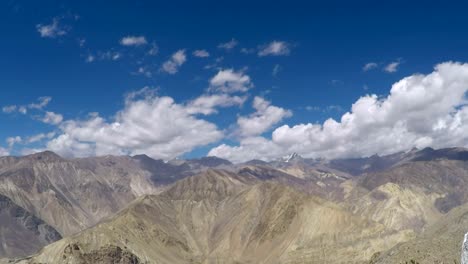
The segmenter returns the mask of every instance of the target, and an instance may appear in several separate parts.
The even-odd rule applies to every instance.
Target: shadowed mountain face
[[[53,228],[40,219],[33,215],[14,203],[8,198],[0,194],[0,221],[1,225],[0,232],[0,256],[10,257],[25,256],[33,253],[44,246],[57,240],[61,239],[61,235]]]

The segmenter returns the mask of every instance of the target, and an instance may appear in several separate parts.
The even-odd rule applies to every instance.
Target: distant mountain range
[[[428,148],[421,150],[416,149],[384,156],[332,160],[303,158],[296,153],[269,162],[258,160],[237,164],[215,157],[207,157],[199,159],[163,161],[153,159],[145,155],[129,156],[112,156],[66,159],[48,151],[22,157],[0,157],[0,257],[4,263],[404,263],[411,260],[426,263],[459,261],[462,238],[468,230],[468,150],[463,148],[435,149]]]

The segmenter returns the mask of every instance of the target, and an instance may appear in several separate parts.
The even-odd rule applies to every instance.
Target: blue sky
[[[288,130],[289,136],[309,142],[283,142],[274,138],[276,130],[284,125],[290,128],[298,125],[317,124],[323,126],[328,118],[332,118],[342,125],[341,118],[361,98],[374,94],[383,101],[390,94],[392,85],[405,77],[437,72],[435,65],[450,61],[467,62],[468,36],[466,32],[465,11],[468,6],[464,3],[391,1],[384,3],[373,1],[240,1],[223,3],[218,1],[114,1],[9,1],[0,3],[0,30],[4,38],[0,43],[0,107],[0,154],[18,155],[49,149],[70,156],[148,153],[156,158],[191,157],[213,154],[240,161],[245,157],[270,159],[294,150],[311,157],[324,156],[339,157],[391,152],[413,146],[445,146],[434,132],[436,125],[431,123],[433,132],[407,128],[412,142],[393,142],[399,147],[342,147],[306,139]],[[177,115],[171,118],[188,122],[187,129],[193,129],[193,134],[179,132],[169,117],[165,124],[153,124],[161,119],[146,120],[155,126],[144,125],[137,136],[127,129],[118,133],[109,128],[100,135],[83,135],[92,128],[86,123],[98,115],[103,120],[100,126],[91,126],[96,130],[116,123],[118,113],[124,114],[139,103],[150,101],[148,111],[157,116],[164,112],[154,112],[159,98],[171,97],[175,104],[184,108],[184,118]],[[212,114],[187,111],[191,102],[204,95],[228,96],[227,101],[211,106]],[[250,78],[248,82],[242,82],[243,91],[227,91],[209,81],[221,72],[226,73],[220,77]],[[464,107],[466,92],[449,92],[460,95],[440,116]],[[189,140],[198,134],[207,134],[203,129],[219,132],[194,142]],[[128,95],[145,87],[145,91],[129,102]],[[196,50],[208,52],[209,57],[198,57],[193,54]],[[345,142],[355,138],[358,145],[361,139],[355,136],[339,137]],[[126,141],[118,144],[104,141],[101,137]],[[160,138],[144,137],[151,132],[166,135]],[[137,124],[134,120],[122,118],[118,123]],[[325,136],[308,131],[307,139]],[[389,122],[387,128],[395,129],[399,124]],[[189,125],[203,120],[202,127]],[[467,144],[461,137],[455,144]],[[179,51],[180,57],[170,58]],[[290,147],[296,144],[309,147]],[[243,103],[235,102],[234,95]],[[259,108],[254,107],[256,97]],[[26,113],[19,111],[22,105]]]

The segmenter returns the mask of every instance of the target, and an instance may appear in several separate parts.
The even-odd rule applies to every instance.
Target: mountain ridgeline
[[[130,156],[109,156],[67,159],[50,152],[43,152],[21,157],[0,157],[0,263],[239,263],[404,263],[413,261],[420,263],[452,263],[461,257],[461,243],[468,228],[468,151],[464,148],[436,149],[426,148],[422,150],[415,149],[385,156],[332,160],[304,158],[295,153],[273,161],[252,160],[238,165],[216,157],[187,160],[157,161],[145,155]]]

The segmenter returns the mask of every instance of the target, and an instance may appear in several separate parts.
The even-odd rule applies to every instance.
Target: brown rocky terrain
[[[96,254],[96,249],[109,247],[125,249],[133,254],[141,261],[149,263],[339,263],[340,259],[346,259],[348,263],[362,263],[368,260],[374,252],[386,250],[400,241],[406,241],[412,236],[411,232],[393,230],[371,220],[352,214],[340,206],[277,182],[264,182],[252,177],[246,177],[225,171],[210,170],[203,174],[182,180],[160,194],[143,196],[119,213],[115,217],[96,226],[47,246],[36,255],[18,263],[58,263],[67,256],[70,245],[78,245],[81,255]]]
[[[436,150],[430,149],[417,150],[380,157],[331,161],[316,159],[304,159],[295,154],[273,162],[254,161],[236,165],[215,157],[192,160],[155,160],[143,155],[132,157],[119,157],[111,156],[75,159],[64,159],[50,152],[45,152],[23,157],[0,157],[0,194],[5,200],[0,221],[4,244],[0,256],[12,258],[11,262],[28,263],[370,263],[404,263],[413,259],[422,263],[442,263],[459,259],[461,241],[468,225],[464,219],[468,197],[465,191],[468,182],[468,162],[465,148]],[[39,252],[25,259],[20,258],[44,246]],[[65,237],[47,246],[61,236]],[[30,243],[21,244],[26,238]],[[438,249],[437,253],[428,253]]]

